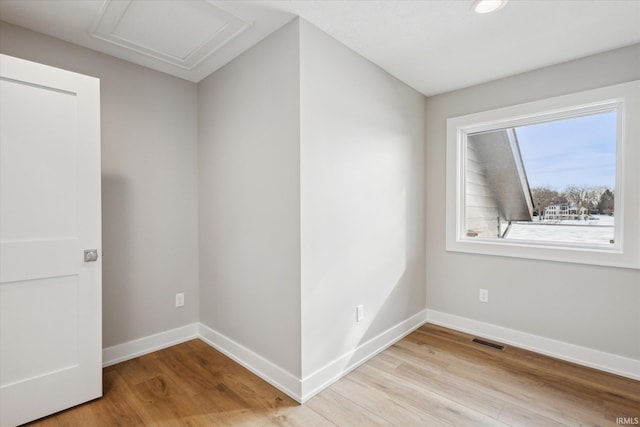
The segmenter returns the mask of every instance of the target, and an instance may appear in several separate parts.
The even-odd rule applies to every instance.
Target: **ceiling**
[[[426,95],[433,95],[640,42],[640,0],[510,0],[504,8],[492,14],[478,15],[471,10],[472,0],[285,0],[36,0],[0,0],[0,19],[194,82],[198,82],[297,16],[307,20],[396,77]]]

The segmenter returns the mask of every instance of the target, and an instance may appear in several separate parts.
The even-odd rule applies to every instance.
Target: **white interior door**
[[[0,426],[12,426],[27,422],[98,397],[102,396],[101,287],[101,256],[94,262],[85,262],[84,249],[94,249],[101,254],[99,80],[93,78],[0,54]]]

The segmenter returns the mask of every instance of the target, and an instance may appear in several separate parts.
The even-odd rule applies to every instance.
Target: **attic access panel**
[[[231,40],[250,27],[251,23],[245,21],[205,0],[187,0],[183,1],[167,0],[107,0],[97,17],[92,30],[91,36],[188,70],[192,69]]]

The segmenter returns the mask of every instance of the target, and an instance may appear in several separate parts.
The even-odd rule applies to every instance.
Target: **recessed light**
[[[472,7],[475,12],[479,14],[486,14],[494,12],[504,7],[508,0],[474,0]]]

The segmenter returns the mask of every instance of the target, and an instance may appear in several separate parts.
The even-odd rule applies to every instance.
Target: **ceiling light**
[[[481,14],[485,14],[494,12],[504,7],[508,0],[475,0],[472,5],[473,10],[477,13]]]

